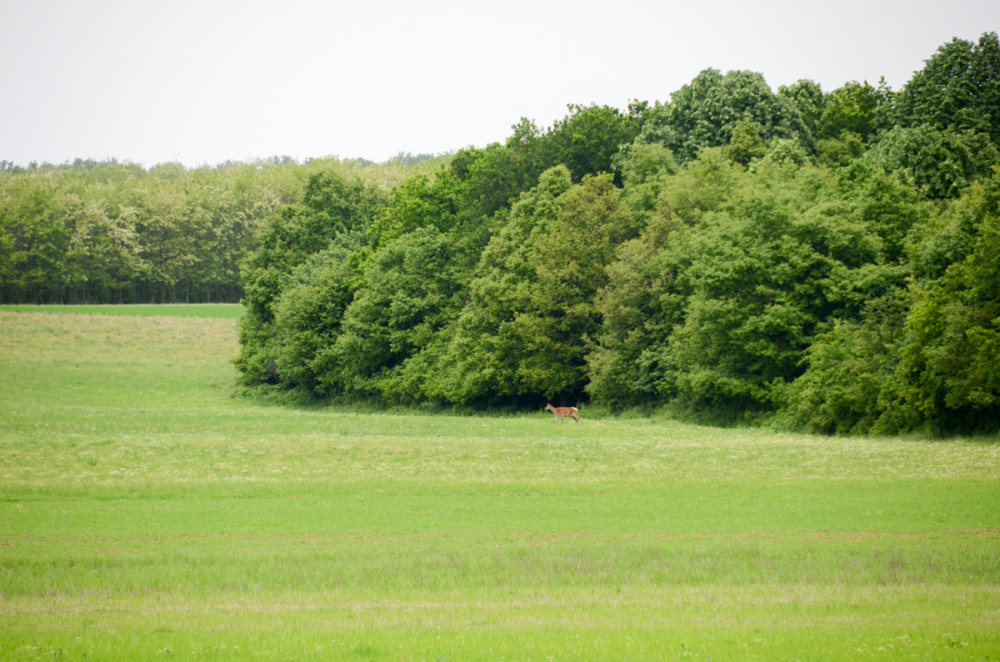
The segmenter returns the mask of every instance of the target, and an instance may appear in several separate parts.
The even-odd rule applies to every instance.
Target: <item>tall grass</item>
[[[0,657],[7,659],[417,659],[421,660],[652,659],[997,659],[1000,655],[1000,445],[994,440],[837,439],[685,425],[657,419],[585,419],[582,425],[554,423],[547,414],[500,418],[265,406],[240,393],[230,361],[236,351],[233,319],[0,312]]]

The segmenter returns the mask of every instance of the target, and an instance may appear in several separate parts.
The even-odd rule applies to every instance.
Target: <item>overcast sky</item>
[[[565,115],[567,103],[596,103],[625,108],[631,99],[663,101],[707,67],[761,72],[772,88],[808,77],[830,92],[850,80],[877,82],[881,76],[897,91],[941,45],[956,37],[975,41],[983,32],[1000,31],[1000,0],[837,0],[833,1],[659,0],[482,0],[346,0],[0,0],[0,158],[19,164],[113,158],[149,166],[170,160],[193,166],[285,154],[299,159],[331,155],[385,160],[400,152],[437,153],[504,140],[521,116],[535,120],[543,129]]]

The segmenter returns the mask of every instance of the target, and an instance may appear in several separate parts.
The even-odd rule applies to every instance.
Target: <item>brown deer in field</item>
[[[576,407],[554,407],[550,404],[547,404],[545,408],[548,411],[554,413],[555,419],[561,422],[564,417],[568,416],[574,419],[576,423],[580,423],[580,418]]]

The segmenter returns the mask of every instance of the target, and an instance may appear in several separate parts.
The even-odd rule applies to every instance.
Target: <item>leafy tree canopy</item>
[[[689,84],[684,86],[672,95],[670,103],[657,106],[649,111],[639,138],[643,142],[661,142],[673,152],[681,162],[691,161],[705,147],[728,145],[739,122],[752,122],[758,124],[761,137],[766,140],[778,137],[796,139],[811,148],[814,139],[803,120],[796,104],[789,97],[776,95],[760,74],[747,71],[731,71],[725,74],[713,69],[705,69]]]
[[[937,51],[901,90],[895,105],[895,120],[900,124],[909,127],[927,124],[940,129],[952,128],[960,132],[969,131],[986,133],[995,145],[1000,143],[1000,40],[995,32],[984,33],[976,43],[957,38],[941,47]]]

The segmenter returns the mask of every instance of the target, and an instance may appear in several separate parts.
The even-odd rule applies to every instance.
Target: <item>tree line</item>
[[[387,190],[413,173],[433,166],[434,160],[424,155],[402,155],[385,164],[327,158],[299,163],[288,157],[276,157],[251,163],[231,162],[214,167],[188,168],[176,163],[163,163],[147,170],[136,164],[81,159],[61,165],[31,163],[25,168],[6,161],[0,162],[0,303],[89,303],[238,302],[244,294],[238,266],[252,249],[256,229],[280,208],[300,199],[309,174],[329,170],[348,176],[362,176]]]
[[[925,428],[942,431],[998,429],[1000,412],[1000,44],[992,32],[973,42],[957,39],[941,47],[900,91],[853,81],[829,93],[807,79],[773,91],[756,72],[705,70],[663,103],[634,103],[624,111],[604,106],[570,106],[568,115],[545,130],[523,119],[505,142],[461,150],[439,170],[410,178],[388,193],[359,179],[326,172],[311,174],[301,199],[282,207],[263,224],[243,270],[247,312],[241,322],[239,367],[246,381],[321,399],[367,399],[389,404],[481,407],[532,407],[588,401],[611,409],[662,408],[710,422],[754,421],[826,433],[883,433]]]

